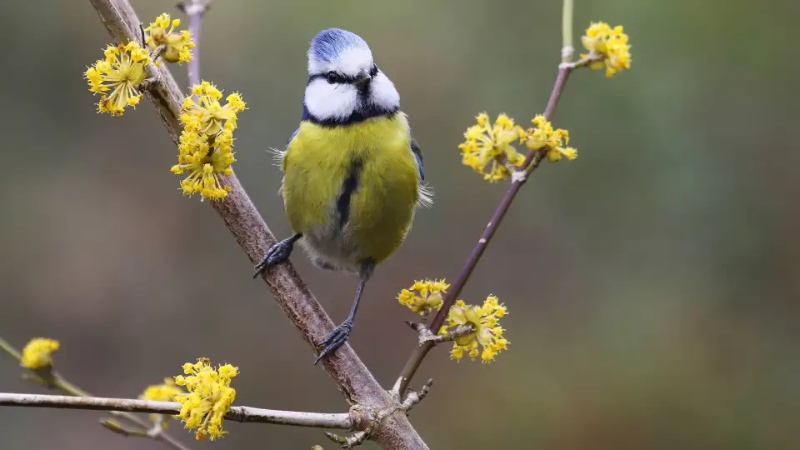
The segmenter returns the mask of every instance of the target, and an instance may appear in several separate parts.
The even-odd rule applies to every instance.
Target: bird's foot
[[[353,325],[352,319],[348,319],[334,329],[320,344],[320,345],[324,347],[315,361],[314,366],[322,359],[332,353],[347,341],[352,331]]]
[[[255,271],[253,278],[257,277],[266,270],[274,266],[287,260],[291,254],[294,242],[297,240],[294,236],[279,242],[270,247],[261,261],[254,267]]]

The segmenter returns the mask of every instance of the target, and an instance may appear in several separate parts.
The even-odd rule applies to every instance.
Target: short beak
[[[362,71],[357,75],[356,80],[354,83],[357,87],[361,89],[365,87],[370,83],[371,77],[368,72],[364,71]]]

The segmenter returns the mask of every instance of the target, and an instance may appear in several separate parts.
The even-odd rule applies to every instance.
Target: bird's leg
[[[264,271],[288,259],[292,251],[294,243],[302,237],[302,233],[298,233],[275,244],[268,249],[263,258],[255,267],[255,272],[252,278],[255,278]]]
[[[347,319],[340,325],[335,328],[320,344],[323,348],[319,355],[314,362],[314,366],[323,358],[329,355],[346,342],[353,329],[354,320],[364,288],[374,269],[374,264],[370,259],[362,264],[360,275],[360,280],[354,301]]]

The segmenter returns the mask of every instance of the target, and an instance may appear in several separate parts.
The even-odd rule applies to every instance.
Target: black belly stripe
[[[358,188],[360,173],[363,166],[363,162],[360,158],[356,158],[351,161],[347,176],[344,181],[342,186],[342,190],[337,200],[337,209],[339,216],[339,227],[342,229],[349,220],[351,201],[352,196]]]

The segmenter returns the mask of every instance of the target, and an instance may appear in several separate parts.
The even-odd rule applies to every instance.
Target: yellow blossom
[[[183,386],[190,392],[177,394],[174,399],[181,404],[181,410],[178,416],[184,421],[186,429],[196,429],[196,439],[201,440],[208,438],[214,440],[226,433],[222,428],[224,416],[228,412],[237,392],[230,386],[231,380],[238,375],[238,368],[226,364],[215,369],[211,366],[209,358],[199,358],[196,363],[184,363],[183,369],[185,377],[181,375],[175,377],[175,384]]]
[[[86,70],[85,75],[89,85],[90,92],[103,94],[98,104],[98,111],[115,115],[122,115],[126,106],[135,106],[139,103],[142,94],[138,91],[137,86],[147,78],[145,67],[152,62],[148,53],[133,41],[127,44],[121,44],[117,46],[108,46],[105,51],[105,59],[98,61]]]
[[[403,289],[398,296],[398,300],[400,304],[406,306],[414,313],[418,313],[422,316],[428,315],[433,310],[437,310],[441,309],[443,302],[443,297],[450,285],[445,283],[445,279],[437,280],[428,280],[417,281],[408,289]]]
[[[237,120],[237,114],[245,109],[246,105],[239,94],[235,92],[227,97],[227,104],[222,106],[219,101],[223,96],[222,92],[209,82],[205,81],[192,87],[192,95],[185,98],[180,119],[186,129],[194,130],[212,137],[219,133],[225,124],[230,124],[232,130],[236,128]],[[197,102],[192,96],[197,96]]]
[[[225,127],[214,139],[190,130],[184,130],[180,138],[178,164],[172,167],[171,171],[176,174],[188,174],[187,178],[181,181],[181,188],[185,195],[200,194],[204,199],[217,200],[225,198],[230,190],[230,186],[224,185],[221,175],[228,175],[232,174],[231,164],[236,161],[232,149],[232,131],[227,123]]]
[[[561,129],[553,129],[552,125],[543,115],[537,115],[532,121],[535,127],[528,130],[525,133],[527,137],[526,142],[527,147],[533,150],[540,150],[547,147],[547,157],[549,161],[557,161],[565,157],[570,160],[577,159],[577,150],[566,145],[569,143],[569,131]]]
[[[180,24],[180,19],[171,20],[170,15],[166,13],[162,13],[144,30],[147,32],[146,41],[152,50],[162,45],[165,47],[160,54],[167,62],[180,63],[190,61],[192,57],[191,49],[195,47],[191,32],[187,30],[174,31]]]
[[[139,397],[139,399],[161,401],[173,401],[177,395],[184,393],[183,389],[177,386],[173,378],[165,378],[163,384],[152,385],[148,386],[145,390]],[[156,421],[161,420],[163,428],[166,428],[166,419],[160,414],[151,414],[151,420]]]
[[[451,359],[461,360],[466,352],[470,358],[474,360],[480,355],[483,362],[492,362],[499,352],[506,350],[509,343],[503,336],[504,329],[498,325],[498,321],[508,313],[505,306],[500,304],[496,296],[489,295],[482,306],[468,305],[460,299],[448,312],[448,325],[450,329],[466,324],[471,325],[474,331],[470,333],[456,338],[451,353]],[[440,334],[448,330],[443,327]]]
[[[504,114],[500,114],[493,125],[490,125],[487,113],[481,113],[476,117],[477,124],[469,127],[464,134],[465,142],[458,146],[462,151],[462,164],[471,167],[477,172],[484,175],[484,179],[492,182],[506,178],[510,172],[508,165],[522,167],[526,156],[518,152],[512,144],[524,137],[524,130],[514,124],[513,120]]]
[[[630,45],[628,45],[628,36],[623,31],[623,26],[617,26],[612,28],[605,22],[591,23],[585,34],[581,39],[584,46],[590,52],[587,54],[582,54],[581,58],[585,60],[590,60],[589,67],[594,70],[598,70],[606,66],[606,76],[610,77],[624,69],[629,69],[631,64]]]
[[[232,173],[231,165],[235,160],[233,149],[233,132],[236,127],[237,114],[245,109],[245,104],[238,93],[227,96],[227,104],[222,106],[219,102],[223,94],[212,84],[205,81],[193,87],[193,94],[198,96],[196,102],[191,96],[185,99],[182,113],[180,118],[184,128],[180,137],[179,146],[178,164],[171,168],[172,172],[178,174],[188,173],[188,177],[181,182],[181,188],[186,195],[198,193],[205,199],[217,200],[225,198],[230,190],[221,177]]]
[[[33,370],[45,368],[52,365],[51,353],[59,349],[60,344],[58,341],[47,338],[33,338],[22,350],[21,362],[22,366]]]

